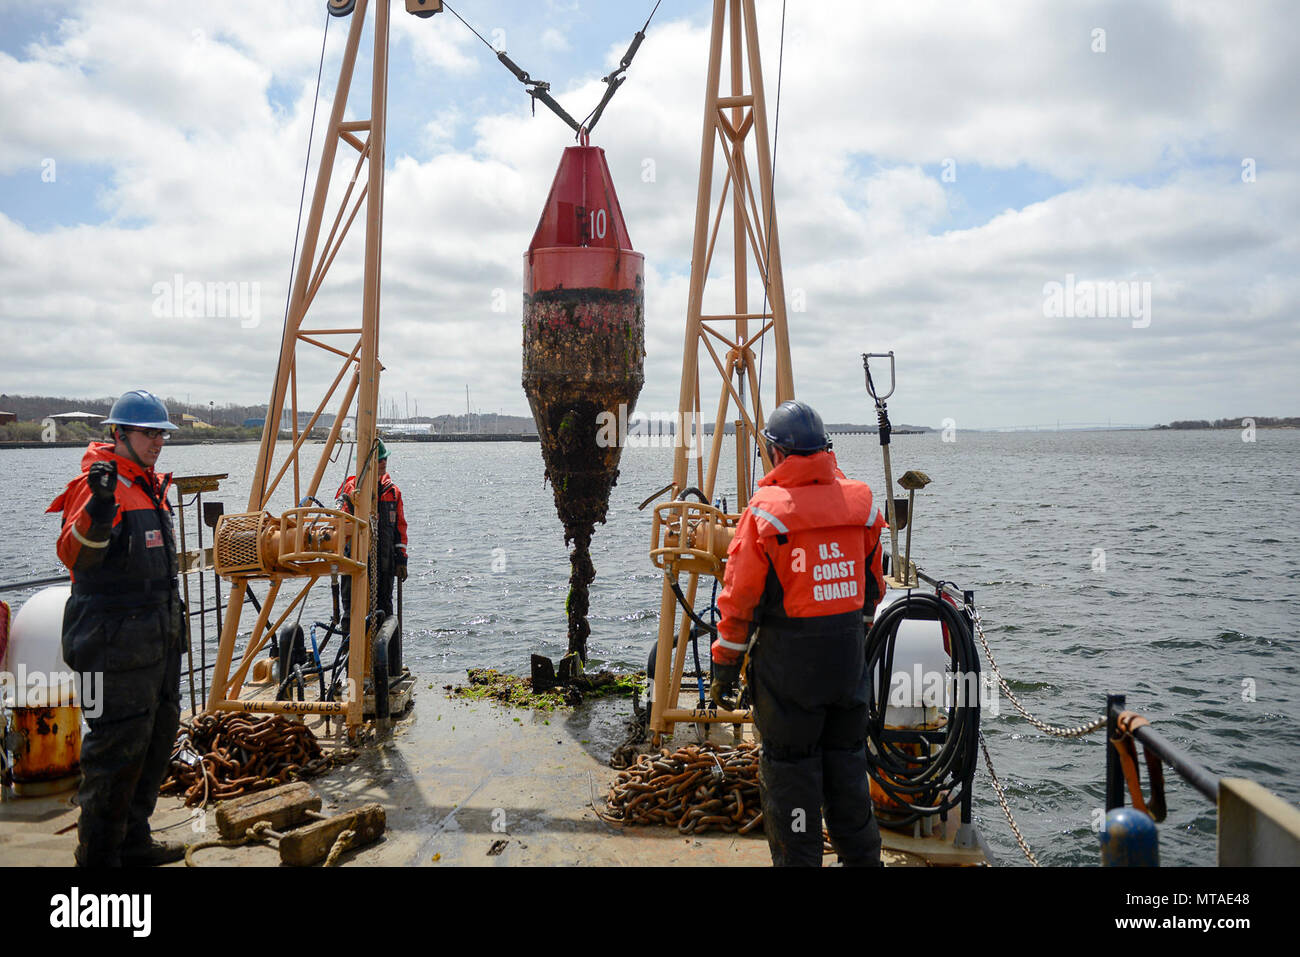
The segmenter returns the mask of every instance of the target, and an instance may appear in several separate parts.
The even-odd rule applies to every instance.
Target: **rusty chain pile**
[[[697,834],[712,830],[747,834],[756,830],[763,834],[758,774],[759,746],[749,741],[731,748],[707,742],[670,752],[665,748],[653,754],[644,754],[620,773],[607,795],[608,816],[592,805],[598,817],[608,823],[618,825],[662,825],[676,827],[681,834]],[[823,827],[823,854],[834,853],[827,833]]]
[[[758,748],[747,742],[731,749],[707,743],[685,746],[671,753],[665,748],[654,754],[644,754],[632,765],[619,773],[607,796],[608,816],[598,813],[606,822],[624,825],[674,825],[683,835],[714,830],[748,833],[762,824],[758,779]]]
[[[184,794],[186,807],[205,806],[210,800],[225,799],[279,785],[294,779],[317,774],[336,763],[332,757],[324,755],[314,734],[306,725],[279,715],[256,715],[237,712],[201,713],[189,723],[181,723],[172,757],[169,776],[160,789],[161,794]]]

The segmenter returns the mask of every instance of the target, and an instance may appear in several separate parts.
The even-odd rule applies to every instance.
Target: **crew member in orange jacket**
[[[85,712],[90,729],[81,748],[77,864],[81,866],[160,864],[183,856],[184,845],[153,840],[149,823],[174,745],[180,714],[179,674],[185,634],[184,608],[178,589],[178,565],[168,493],[171,476],[153,470],[172,425],[164,404],[150,392],[135,390],[119,397],[104,424],[112,426],[112,442],[91,442],[83,458],[82,471],[46,511],[64,513],[56,551],[74,579],[63,618],[62,651],[66,663],[82,675],[82,689],[92,688],[89,675],[101,675],[100,698]]]
[[[879,539],[886,522],[866,483],[848,480],[839,469],[819,415],[803,402],[787,401],[774,410],[764,430],[773,465],[749,503],[730,546],[719,607],[718,635],[712,646],[714,701],[725,701],[738,680],[742,659],[757,628],[748,677],[754,703],[754,719],[762,740],[760,779],[765,828],[774,865],[821,865],[822,807],[831,840],[844,865],[879,865],[880,839],[869,796],[866,749],[868,682],[865,657],[865,625],[885,592]]]
[[[387,472],[389,452],[381,439],[378,444],[379,487],[378,492],[378,531],[377,556],[378,560],[377,605],[388,617],[394,614],[393,595],[395,577],[404,582],[407,577],[407,524],[401,492]],[[357,488],[356,475],[347,478],[337,492],[336,498],[342,508],[350,513],[354,510],[352,500]],[[351,592],[351,575],[342,589],[344,623],[350,622]]]

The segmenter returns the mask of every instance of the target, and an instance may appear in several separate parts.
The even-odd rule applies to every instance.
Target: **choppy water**
[[[1300,670],[1295,657],[1300,595],[1300,430],[1260,431],[1249,444],[1236,432],[962,433],[950,444],[935,434],[894,438],[894,474],[917,467],[935,480],[918,498],[913,550],[926,572],[974,589],[996,657],[1019,699],[1052,724],[1078,725],[1102,713],[1106,691],[1128,693],[1128,702],[1215,773],[1251,777],[1293,802],[1300,802]],[[394,444],[390,471],[404,492],[411,537],[411,576],[405,591],[408,662],[416,671],[446,673],[484,664],[526,674],[529,652],[558,656],[566,647],[567,554],[536,444]],[[984,718],[989,747],[1023,833],[1044,864],[1090,864],[1096,860],[1093,813],[1103,805],[1104,751],[1100,733],[1078,742],[1047,738],[1000,701],[1000,716]],[[608,523],[594,535],[591,652],[594,663],[641,668],[657,631],[660,578],[648,563],[649,515],[635,506],[672,476],[670,449],[627,449],[621,478],[612,496]],[[77,468],[79,449],[0,451],[11,485],[0,531],[0,581],[61,572],[53,549],[58,520],[42,511]],[[1215,817],[1210,803],[1169,774],[1169,818],[1160,830],[1164,863],[1209,865],[1215,858]],[[257,452],[254,445],[169,447],[160,464],[178,474],[231,473],[217,498],[232,512],[243,509]],[[1002,862],[1023,862],[981,769],[977,779],[977,821]],[[882,485],[879,447],[870,436],[839,436],[835,447],[847,474]]]

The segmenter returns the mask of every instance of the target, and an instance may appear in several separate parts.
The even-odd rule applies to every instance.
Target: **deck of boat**
[[[595,814],[615,774],[606,763],[613,744],[620,740],[631,708],[625,699],[599,699],[567,712],[532,711],[451,696],[444,688],[461,680],[458,675],[419,679],[415,705],[386,735],[364,746],[353,762],[309,781],[331,814],[376,801],[386,808],[387,832],[380,842],[345,854],[342,863],[358,866],[432,866],[769,865],[770,859],[762,833],[743,836],[718,832],[684,836],[671,827],[613,827]],[[72,863],[77,810],[69,792],[49,797],[6,800],[0,804],[0,864],[8,866],[58,866]],[[175,797],[162,797],[152,823],[169,838],[193,842],[217,838],[214,814],[197,814]],[[930,838],[928,845],[885,832],[886,864],[906,866],[927,863],[983,863],[983,859],[956,858]],[[203,849],[195,856],[200,866],[279,866],[278,852],[269,846]],[[336,719],[329,737],[320,721],[314,729],[326,749],[347,746]],[[695,740],[693,726],[679,728],[678,736]]]

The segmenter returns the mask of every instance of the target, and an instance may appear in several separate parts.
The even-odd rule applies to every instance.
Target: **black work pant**
[[[773,626],[761,629],[751,662],[750,681],[754,698],[754,720],[762,739],[760,782],[765,828],[774,865],[822,865],[822,811],[833,846],[845,866],[875,866],[880,864],[880,835],[872,810],[868,784],[866,744],[868,690],[864,640],[860,627],[827,634],[807,633],[791,634]]]
[[[65,658],[81,675],[83,713],[90,728],[81,747],[77,863],[82,866],[119,867],[123,849],[147,846],[151,840],[150,819],[173,752],[180,715],[180,620],[183,606],[177,598],[173,604],[140,608],[126,614],[80,609],[79,626],[68,636],[65,623]]]

